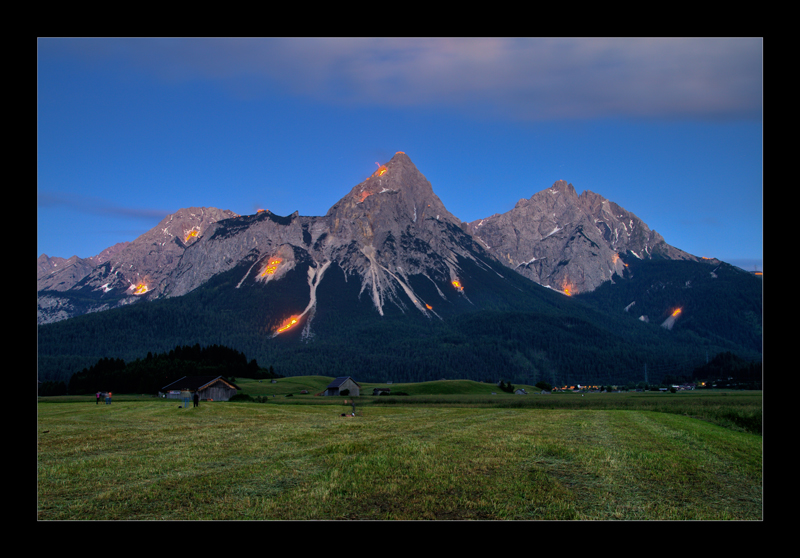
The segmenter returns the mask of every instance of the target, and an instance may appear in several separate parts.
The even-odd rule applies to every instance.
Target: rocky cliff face
[[[234,270],[236,287],[257,285],[265,286],[294,270],[307,280],[307,307],[295,319],[314,316],[317,287],[331,268],[359,285],[359,299],[367,299],[382,316],[388,304],[434,318],[438,302],[468,299],[463,287],[463,265],[503,278],[501,262],[539,284],[570,294],[591,290],[624,270],[626,257],[648,258],[654,255],[691,259],[695,258],[672,247],[634,215],[588,190],[578,197],[572,185],[562,181],[526,200],[520,200],[512,211],[467,224],[449,213],[424,177],[402,151],[349,192],[323,216],[307,217],[295,213],[284,218],[265,211],[243,216],[213,208],[182,209],[133,242],[113,248],[89,260],[39,257],[39,324],[144,300],[186,295],[220,274]]]
[[[168,284],[168,278],[180,260],[184,251],[201,237],[210,225],[220,220],[238,216],[231,211],[212,208],[187,208],[167,216],[154,228],[132,242],[118,244],[91,258],[83,259],[75,257],[65,260],[42,255],[38,260],[37,291],[50,291],[38,297],[38,323],[47,323],[87,312],[103,310],[134,302],[136,298],[147,293],[163,293]],[[81,304],[77,306],[68,293],[80,293]],[[52,291],[64,293],[61,297]]]
[[[188,248],[172,274],[170,286],[164,291],[167,296],[179,296],[192,291],[216,275],[248,262],[249,266],[239,281],[239,286],[248,281],[268,282],[280,278],[290,270],[302,265],[308,275],[309,305],[299,317],[313,313],[316,287],[332,264],[359,281],[361,292],[382,315],[386,304],[396,304],[404,308],[410,305],[424,314],[432,314],[432,308],[412,288],[410,278],[414,276],[426,277],[435,284],[458,282],[459,275],[458,256],[477,261],[484,252],[460,226],[460,221],[448,212],[428,182],[404,153],[398,152],[391,160],[354,188],[321,217],[303,217],[296,213],[284,218],[265,212],[219,222],[209,228],[203,238]],[[448,294],[459,296],[456,288]],[[439,293],[444,299],[447,295],[440,288]]]
[[[571,294],[593,290],[601,284],[623,273],[625,257],[649,258],[659,256],[671,259],[698,259],[693,256],[668,245],[658,233],[652,230],[635,215],[597,194],[586,190],[578,197],[572,184],[558,180],[553,186],[517,203],[511,211],[469,223],[469,230],[494,255],[507,266],[538,283]]]

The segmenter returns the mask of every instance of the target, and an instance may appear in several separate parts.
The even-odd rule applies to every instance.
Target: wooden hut
[[[225,380],[222,376],[186,376],[162,388],[161,393],[163,397],[181,399],[181,391],[188,391],[192,393],[198,392],[200,399],[214,401],[226,401],[236,394],[240,388],[234,384]]]
[[[353,378],[348,376],[346,377],[337,377],[329,384],[323,394],[327,396],[336,396],[340,395],[342,391],[346,389],[349,390],[348,396],[360,396],[360,385],[352,379]]]

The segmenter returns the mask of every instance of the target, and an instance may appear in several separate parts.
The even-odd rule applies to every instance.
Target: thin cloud
[[[166,210],[151,208],[133,208],[117,206],[101,198],[82,196],[68,193],[40,192],[37,195],[37,206],[44,208],[65,208],[88,214],[108,216],[115,216],[132,219],[161,219],[170,213]]]
[[[218,80],[233,91],[240,87],[252,90],[252,77],[264,87],[278,87],[291,93],[334,104],[457,109],[478,116],[492,115],[515,120],[537,120],[624,117],[667,118],[760,118],[762,107],[762,41],[758,38],[515,38],[333,38],[188,39],[51,39],[65,52],[79,53],[85,60],[126,60],[133,68],[172,82],[197,79]]]

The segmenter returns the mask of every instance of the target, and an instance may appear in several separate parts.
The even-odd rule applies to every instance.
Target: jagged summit
[[[560,179],[550,187],[535,194],[529,199],[521,199],[511,211],[475,221],[468,225],[473,234],[501,261],[537,283],[571,294],[590,291],[617,275],[622,276],[625,268],[624,259],[628,255],[644,259],[657,255],[671,259],[698,259],[669,245],[660,234],[652,230],[638,217],[599,195],[585,189],[578,197],[573,185]]]
[[[391,213],[394,220],[408,220],[414,223],[422,222],[426,219],[434,218],[458,225],[460,221],[449,212],[435,193],[430,183],[418,169],[404,152],[397,152],[389,162],[379,166],[371,176],[357,185],[328,211],[327,216],[335,219],[374,220],[374,216],[387,212]]]

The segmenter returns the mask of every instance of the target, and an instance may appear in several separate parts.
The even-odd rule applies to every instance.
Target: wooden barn
[[[336,396],[341,395],[341,392],[346,389],[349,390],[348,396],[360,396],[360,385],[352,379],[353,378],[348,376],[346,377],[338,377],[331,382],[323,393],[326,396]]]
[[[240,388],[234,384],[225,380],[222,376],[186,376],[162,388],[161,395],[167,398],[182,399],[181,392],[188,391],[192,393],[198,392],[201,400],[216,401],[226,401],[236,394]]]

